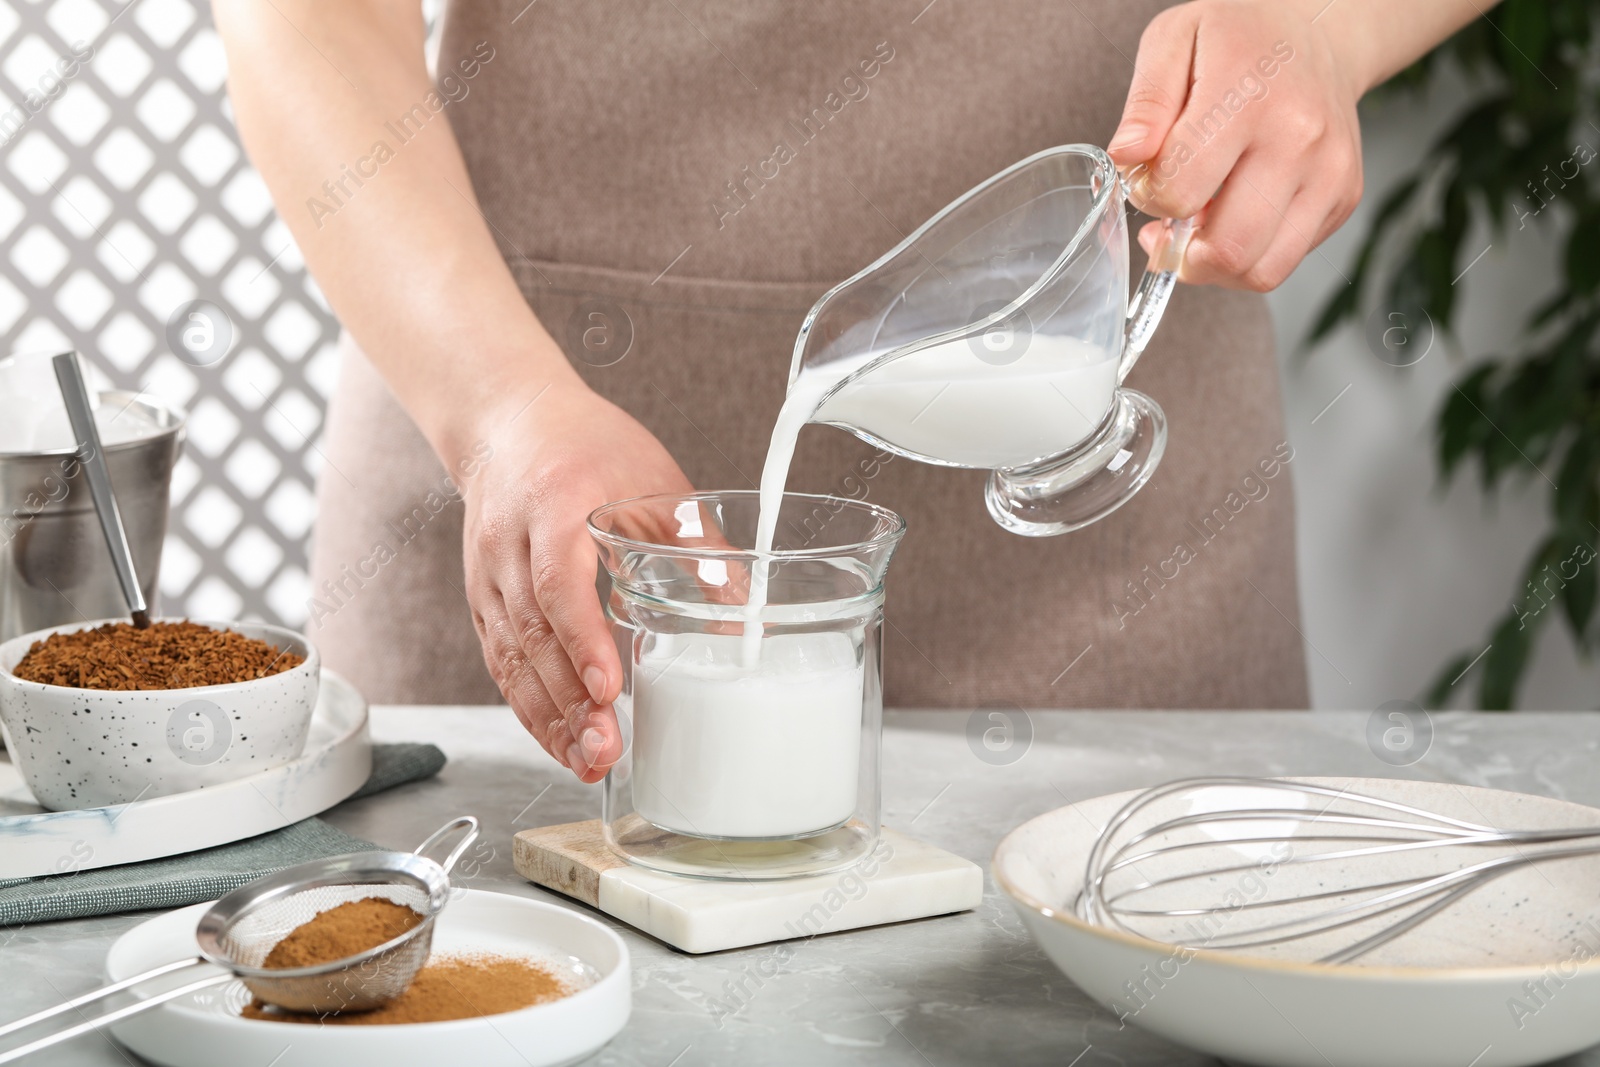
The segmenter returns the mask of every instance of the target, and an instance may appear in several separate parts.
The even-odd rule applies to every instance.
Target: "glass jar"
[[[771,554],[754,552],[760,501],[755,490],[644,497],[603,506],[588,521],[611,581],[608,609],[624,667],[624,691],[616,704],[625,750],[604,781],[602,818],[607,845],[631,863],[677,874],[732,880],[773,879],[824,873],[848,867],[872,850],[879,835],[883,576],[906,525],[894,512],[856,500],[801,494],[783,495]],[[749,590],[765,566],[765,604],[752,606]]]

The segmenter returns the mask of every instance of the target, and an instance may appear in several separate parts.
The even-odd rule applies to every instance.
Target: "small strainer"
[[[444,909],[450,894],[449,871],[478,835],[477,819],[464,815],[439,828],[411,853],[386,851],[358,853],[300,864],[250,882],[223,896],[202,915],[195,933],[201,954],[155,968],[0,1027],[0,1038],[56,1015],[75,1010],[151,979],[208,963],[226,970],[156,994],[0,1055],[0,1065],[209,986],[238,979],[260,1000],[287,1010],[320,1014],[373,1009],[405,992],[429,956],[435,917]],[[354,956],[296,969],[267,969],[262,965],[275,944],[313,917],[340,904],[377,897],[414,909],[424,920],[400,936]],[[442,864],[423,855],[449,833],[463,829],[464,835]]]

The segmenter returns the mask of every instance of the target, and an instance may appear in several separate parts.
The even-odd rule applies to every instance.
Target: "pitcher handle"
[[[1186,247],[1196,227],[1196,220],[1192,218],[1161,220],[1156,244],[1149,258],[1146,270],[1131,300],[1126,319],[1125,342],[1119,368],[1119,384],[1129,373],[1141,355],[1158,325],[1174,287]]]

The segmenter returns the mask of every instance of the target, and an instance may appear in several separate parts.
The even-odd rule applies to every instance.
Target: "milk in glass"
[[[699,837],[754,838],[803,835],[845,823],[857,806],[865,666],[849,633],[778,634],[766,640],[758,668],[743,665],[740,635],[658,634],[636,667],[634,677],[633,799],[636,811],[655,826]]]
[[[987,362],[964,340],[930,347],[863,372],[878,353],[800,368],[775,425],[760,482],[760,513],[748,597],[741,611],[743,633],[656,635],[634,672],[634,809],[658,827],[701,837],[755,838],[805,835],[840,825],[857,807],[864,689],[861,637],[838,632],[765,634],[763,618],[768,603],[771,557],[789,467],[800,430],[809,422],[830,422],[860,428],[897,448],[939,462],[972,468],[1014,468],[1060,454],[1093,433],[1110,408],[1118,382],[1115,355],[1072,338],[1035,336],[1017,358]]]

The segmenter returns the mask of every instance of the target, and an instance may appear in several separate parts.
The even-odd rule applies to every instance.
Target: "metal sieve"
[[[76,1010],[157,977],[210,964],[225,970],[164,991],[1,1054],[0,1065],[207,987],[238,979],[261,1001],[289,1010],[316,1014],[372,1010],[404,992],[428,958],[435,920],[450,898],[449,870],[478,836],[478,820],[464,815],[439,828],[412,852],[371,851],[300,864],[255,880],[223,896],[202,915],[195,932],[200,955],[157,967],[0,1027],[0,1038],[62,1013]],[[424,917],[417,925],[392,940],[355,955],[302,969],[267,969],[262,965],[275,944],[318,914],[344,903],[376,897],[412,908]],[[462,828],[466,832],[441,865],[424,854],[447,835]]]

